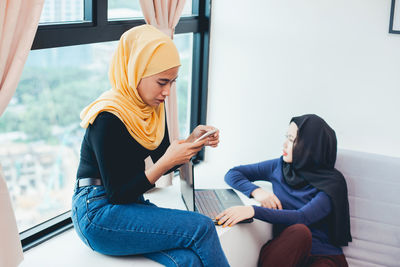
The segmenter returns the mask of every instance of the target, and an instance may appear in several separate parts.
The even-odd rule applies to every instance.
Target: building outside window
[[[22,232],[70,210],[71,200],[80,154],[80,147],[85,130],[81,128],[79,114],[82,109],[110,87],[108,76],[109,63],[117,44],[117,40],[74,45],[31,50],[15,94],[0,121],[0,160],[12,200],[19,230]],[[181,138],[186,137],[190,131],[192,113],[192,85],[194,37],[194,32],[175,34],[174,41],[180,53],[182,64],[177,82],[179,127]],[[69,22],[84,22],[84,0],[46,0],[44,6],[39,26]],[[129,19],[141,16],[139,1],[108,0],[108,20]],[[192,15],[192,1],[187,1],[183,15]]]

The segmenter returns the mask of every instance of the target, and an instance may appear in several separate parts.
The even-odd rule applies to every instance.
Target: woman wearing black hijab
[[[254,164],[238,166],[230,170],[225,176],[225,180],[229,185],[260,202],[262,206],[240,206],[229,208],[217,216],[218,221],[223,227],[234,225],[241,220],[253,217],[274,224],[274,238],[263,246],[260,253],[259,266],[348,266],[340,246],[347,246],[351,240],[349,210],[346,181],[341,173],[334,168],[337,151],[337,142],[334,130],[321,118],[313,114],[291,118],[286,140],[284,144],[282,157]],[[268,193],[251,182],[262,179],[272,183],[274,193]]]

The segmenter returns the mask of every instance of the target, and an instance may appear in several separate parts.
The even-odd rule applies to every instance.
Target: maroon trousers
[[[258,264],[259,267],[273,267],[277,266],[282,267],[318,267],[322,266],[333,267],[348,267],[346,259],[344,255],[312,255],[310,254],[312,243],[312,236],[308,227],[302,224],[296,224],[288,227],[278,236],[272,240],[268,241],[261,249]]]

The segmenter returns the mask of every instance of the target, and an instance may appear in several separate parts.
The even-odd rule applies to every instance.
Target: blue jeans
[[[213,222],[207,217],[197,213],[173,209],[160,208],[141,197],[137,203],[119,205],[109,204],[103,186],[87,186],[75,189],[72,204],[72,220],[77,233],[84,243],[92,249],[100,253],[108,255],[142,255],[166,266],[229,266],[219,241]]]

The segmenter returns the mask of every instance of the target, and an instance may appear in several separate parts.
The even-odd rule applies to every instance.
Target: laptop
[[[215,224],[219,223],[214,219],[219,213],[228,208],[233,206],[244,205],[244,204],[233,189],[194,189],[194,165],[190,160],[189,162],[180,167],[180,185],[182,198],[186,206],[187,210],[198,212],[211,218]],[[249,218],[238,223],[249,223],[253,221],[253,218]]]

